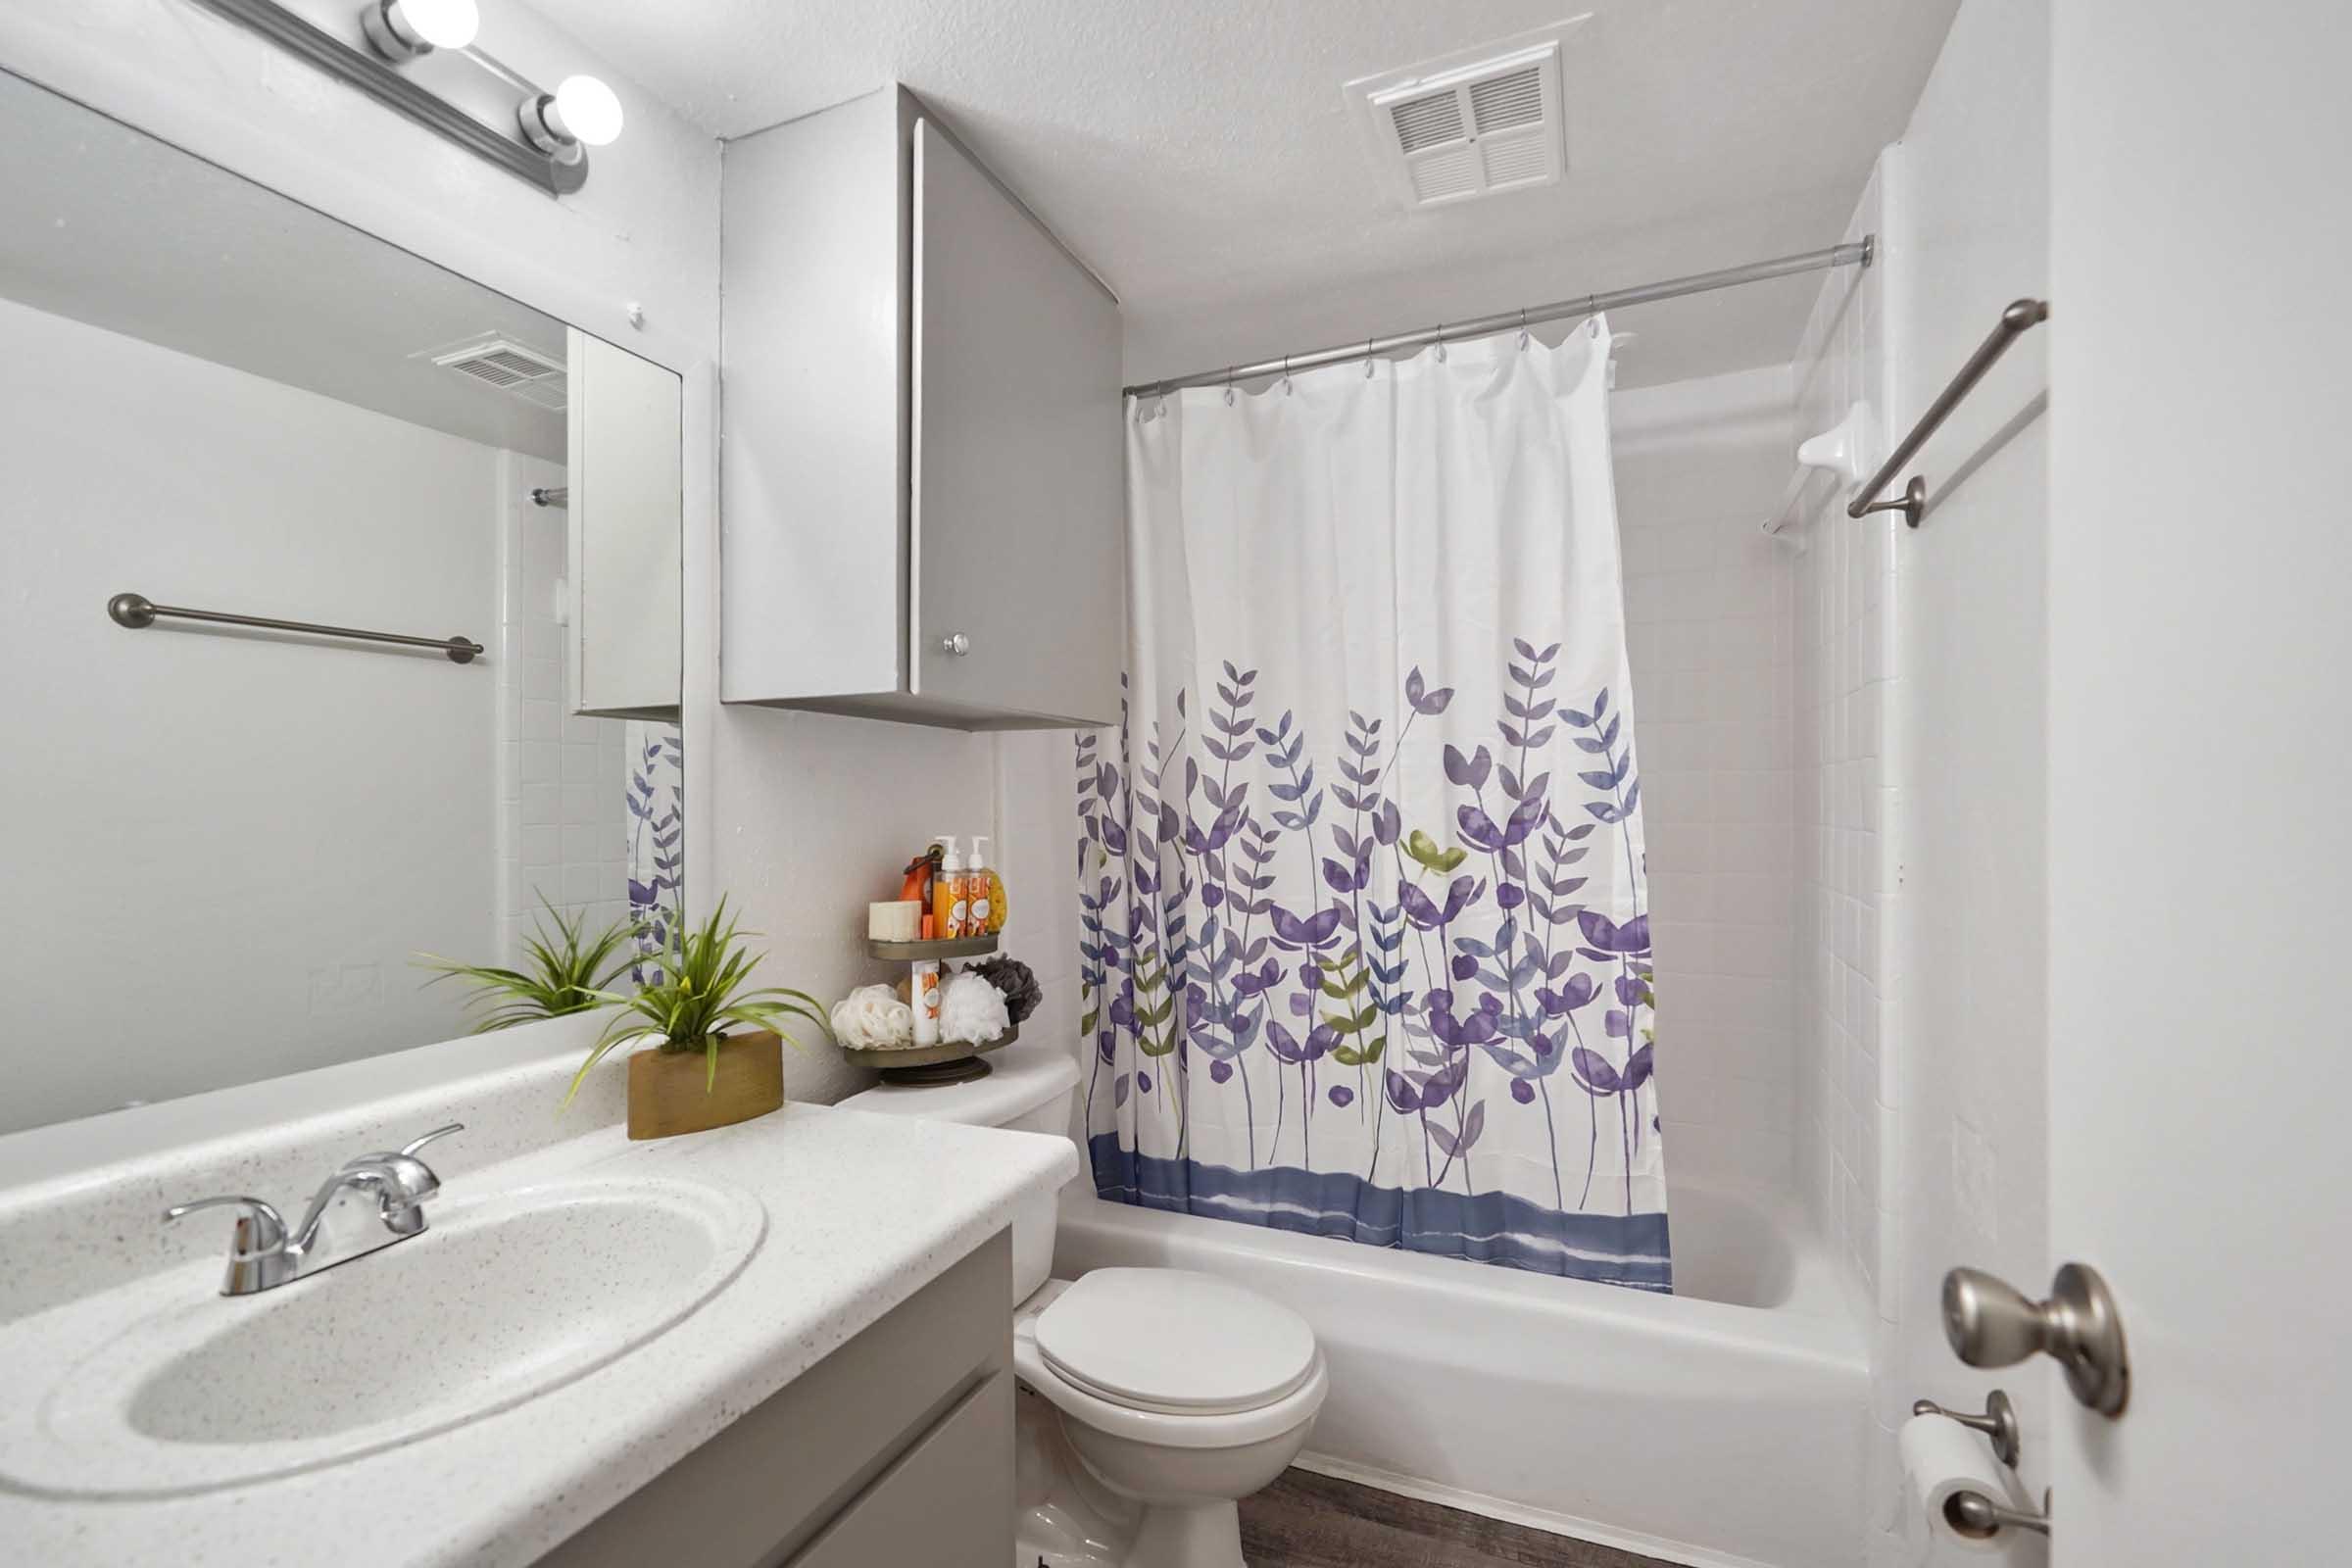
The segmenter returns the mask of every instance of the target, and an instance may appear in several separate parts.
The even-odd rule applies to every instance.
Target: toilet
[[[1242,1568],[1237,1501],[1275,1481],[1302,1448],[1329,1388],[1324,1358],[1305,1320],[1288,1308],[1216,1276],[1179,1269],[1110,1267],[1070,1280],[1051,1278],[1056,1204],[1049,1196],[1023,1206],[1012,1218],[1019,1518],[1016,1560],[1022,1567],[1101,1564],[1126,1568]],[[1079,1068],[1068,1054],[1043,1041],[1011,1044],[989,1057],[994,1071],[974,1081],[918,1087],[884,1085],[843,1101],[845,1108],[1066,1136]]]

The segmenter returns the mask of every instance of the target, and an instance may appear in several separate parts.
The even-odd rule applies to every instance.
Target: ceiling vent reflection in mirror
[[[1394,196],[1406,208],[1434,207],[1515,190],[1557,184],[1566,174],[1563,57],[1568,36],[1588,19],[1579,17],[1517,37],[1350,81],[1344,90],[1373,159]]]
[[[434,364],[514,395],[540,407],[562,411],[566,405],[566,384],[564,365],[511,340],[493,336],[431,355]]]

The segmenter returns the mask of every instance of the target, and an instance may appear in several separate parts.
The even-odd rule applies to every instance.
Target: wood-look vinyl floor
[[[1292,1468],[1271,1487],[1240,1504],[1243,1549],[1250,1568],[1671,1568],[1657,1560]]]

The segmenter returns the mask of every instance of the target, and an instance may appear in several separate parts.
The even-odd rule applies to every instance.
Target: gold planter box
[[[765,1031],[728,1036],[718,1051],[714,1082],[710,1078],[710,1060],[704,1051],[669,1053],[655,1049],[637,1051],[628,1061],[627,1137],[639,1141],[695,1133],[753,1119],[779,1109],[784,1102],[780,1036]]]

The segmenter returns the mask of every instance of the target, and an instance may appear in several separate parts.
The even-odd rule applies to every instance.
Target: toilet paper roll
[[[1928,1414],[1911,1417],[1899,1431],[1898,1445],[1913,1514],[1907,1538],[1924,1550],[1917,1560],[1928,1561],[1925,1550],[1941,1542],[1944,1551],[1995,1556],[2008,1552],[2017,1532],[2006,1528],[1986,1537],[1971,1536],[1954,1527],[1944,1512],[1945,1502],[1956,1493],[1971,1489],[2005,1506],[2019,1506],[2012,1474],[1998,1462],[1984,1437],[1943,1416]]]

